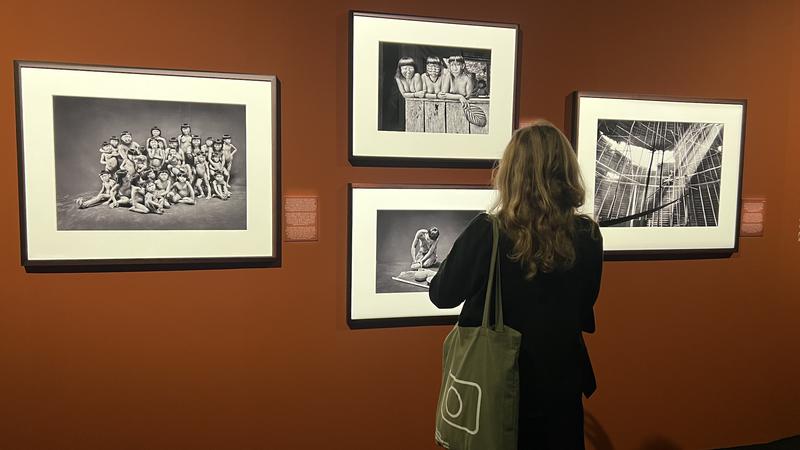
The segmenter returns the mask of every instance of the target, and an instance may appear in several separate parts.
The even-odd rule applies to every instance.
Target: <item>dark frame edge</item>
[[[738,253],[739,249],[741,226],[741,211],[744,170],[745,143],[747,116],[747,99],[741,99],[742,111],[742,123],[740,143],[739,168],[739,173],[737,197],[735,236],[733,252]]]
[[[348,316],[348,327],[354,330],[359,330],[383,328],[415,327],[422,326],[453,325],[458,322],[459,315],[447,315],[445,316],[426,316],[402,318],[372,319],[350,319]]]
[[[730,104],[746,104],[746,99],[722,98],[689,97],[649,94],[615,92],[595,91],[585,91],[577,90],[573,93],[578,98],[598,98],[628,100],[655,101],[689,103],[707,103]]]
[[[348,210],[347,221],[347,285],[346,294],[347,298],[346,311],[346,319],[348,327],[352,329],[355,328],[354,323],[355,322],[352,318],[352,236],[353,214],[353,190],[356,186],[352,183],[348,183],[347,196],[348,194],[348,202],[347,206]]]
[[[494,22],[480,21],[464,19],[457,19],[434,16],[421,16],[398,13],[383,13],[371,11],[359,10],[350,9],[349,12],[351,18],[355,16],[374,18],[404,20],[426,22],[444,22],[453,24],[479,26],[502,28],[518,28],[518,24],[512,23]]]
[[[566,134],[568,137],[576,155],[578,151],[577,146],[577,121],[579,105],[578,91],[573,91],[565,97],[565,116],[564,118],[565,122]]]
[[[349,158],[350,164],[355,167],[380,167],[403,168],[450,168],[473,169],[485,169],[494,167],[498,160],[494,159],[473,159],[429,158],[382,157],[378,156],[352,156],[352,148]]]
[[[94,72],[129,73],[143,75],[173,76],[199,78],[208,78],[233,79],[255,81],[271,81],[278,77],[274,75],[269,75],[237,72],[207,71],[195,69],[173,69],[96,64],[90,64],[74,63],[59,61],[15,60],[15,63],[24,68],[36,68],[58,70],[72,70]]]
[[[348,160],[352,166],[357,166],[354,162],[353,145],[353,66],[354,18],[357,13],[351,9],[348,13],[348,64],[347,68],[348,72],[348,119],[347,123],[348,133]]]
[[[604,250],[604,261],[635,261],[658,260],[690,260],[713,259],[726,259],[732,257],[735,252],[733,249],[716,249],[710,250],[681,249],[677,250]]]
[[[37,261],[30,261],[23,267],[27,273],[84,273],[172,271],[228,269],[265,268],[276,268],[281,267],[281,261],[279,257],[270,257],[268,258],[228,258],[178,259],[174,258],[166,259],[124,259],[103,261],[99,260],[79,260],[47,261],[43,262]]]
[[[20,232],[20,264],[25,267],[29,266],[30,262],[28,258],[27,237],[27,208],[25,192],[25,167],[23,125],[21,94],[21,68],[25,65],[25,61],[13,60],[14,70],[15,108],[16,117],[17,161],[18,184],[19,220]]]
[[[522,66],[521,61],[521,57],[523,49],[523,33],[518,24],[513,24],[513,28],[515,29],[515,50],[514,73],[515,80],[512,94],[513,98],[513,106],[512,127],[511,134],[513,135],[514,130],[519,129],[520,125],[519,114],[520,116],[520,98],[521,72]]]
[[[282,108],[280,82],[278,77],[274,74],[272,82],[273,98],[273,115],[272,119],[273,133],[273,189],[274,193],[273,216],[273,252],[276,265],[270,267],[282,267],[283,247],[282,249],[283,239],[282,217],[283,211],[282,186],[282,177],[281,124]]]

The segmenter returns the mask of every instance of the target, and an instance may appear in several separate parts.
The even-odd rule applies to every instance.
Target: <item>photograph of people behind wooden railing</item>
[[[384,42],[379,43],[379,62],[378,123],[380,131],[393,131],[427,133],[488,134],[489,122],[491,50]]]

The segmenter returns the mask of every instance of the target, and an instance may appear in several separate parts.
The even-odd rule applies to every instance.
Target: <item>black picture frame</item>
[[[418,290],[414,292],[377,292],[377,274],[373,279],[371,274],[375,274],[380,259],[376,237],[380,227],[377,217],[384,204],[391,204],[386,210],[400,212],[427,210],[437,211],[439,207],[461,212],[470,219],[479,212],[489,209],[493,193],[492,187],[487,185],[428,185],[349,183],[348,188],[348,244],[347,267],[347,324],[352,329],[442,325],[451,325],[457,323],[459,307],[450,313],[435,308],[429,300],[427,290]],[[413,190],[426,193],[437,193],[439,199],[430,204],[413,201],[409,202],[397,197]],[[398,309],[391,314],[375,313],[374,306],[383,299],[391,302],[395,295],[403,296],[404,302],[394,304]],[[363,198],[364,204],[354,205],[354,195],[355,191],[375,193],[372,199],[368,197]],[[449,194],[463,197],[454,202],[442,197]],[[359,233],[360,239],[356,242],[353,238],[355,233]],[[359,265],[357,275],[355,266],[358,261],[366,262]],[[373,203],[375,196],[382,197],[378,203]],[[375,227],[373,231],[365,231],[365,227]],[[358,214],[365,214],[370,216],[354,218]],[[430,314],[414,313],[428,310]],[[383,200],[391,197],[390,203]],[[458,195],[461,190],[465,196]],[[354,251],[358,254],[354,259]]]
[[[16,107],[21,264],[30,272],[84,272],[274,267],[281,266],[280,85],[277,76],[253,74],[82,64],[75,63],[15,60],[14,67]],[[55,108],[48,108],[48,101],[53,102],[52,83],[61,84],[57,96],[106,100],[103,95],[86,95],[80,88],[73,91],[63,89],[65,77],[69,77],[70,86],[84,87],[103,84],[98,82],[106,77],[111,85],[137,80],[158,92],[159,81],[168,80],[186,85],[205,83],[219,87],[216,94],[225,101],[225,87],[233,83],[245,90],[262,94],[256,104],[265,121],[253,120],[268,136],[258,141],[248,142],[246,165],[253,165],[255,175],[260,169],[266,180],[254,193],[266,195],[268,208],[259,212],[258,203],[246,201],[245,228],[233,232],[249,233],[245,240],[252,238],[255,250],[247,253],[237,250],[238,254],[227,252],[222,244],[202,255],[188,255],[183,251],[154,251],[150,254],[127,255],[122,250],[117,254],[92,255],[91,249],[70,254],[66,241],[100,232],[124,233],[136,241],[136,233],[145,233],[153,230],[58,230],[54,220],[39,225],[32,218],[55,217],[55,203],[47,204],[56,192],[33,193],[26,187],[43,176],[27,162],[35,159],[39,162],[42,155],[51,173],[55,172],[55,142],[49,143],[36,139],[30,131],[26,132],[27,121],[54,126]],[[159,230],[168,233],[170,239],[196,232],[213,233],[218,229],[198,230],[188,228]],[[250,228],[251,214],[258,214],[259,230]],[[196,105],[196,100],[186,98],[176,101],[171,97],[172,102]],[[156,94],[144,101],[166,102]],[[46,246],[54,242],[59,249],[52,251]],[[130,99],[115,95],[111,100]],[[256,189],[251,185],[248,177],[247,190]],[[118,76],[122,81],[110,81]],[[245,103],[244,110],[253,105]],[[157,244],[149,247],[161,249]]]
[[[348,108],[349,125],[348,134],[348,159],[352,166],[461,168],[491,168],[499,158],[513,131],[518,125],[519,56],[521,51],[521,33],[518,24],[487,22],[360,11],[349,11],[348,86],[349,93]],[[417,48],[416,52],[434,51],[430,48],[461,48],[465,53],[476,48],[490,49],[494,52],[489,59],[489,67],[501,66],[506,70],[486,70],[487,76],[483,86],[489,86],[489,75],[495,83],[498,96],[486,94],[486,98],[473,97],[469,101],[489,116],[489,104],[493,105],[486,127],[478,127],[460,118],[450,100],[409,99],[419,103],[420,111],[428,107],[427,102],[441,103],[443,113],[439,116],[446,130],[451,116],[453,123],[460,123],[472,132],[488,133],[472,139],[473,144],[451,131],[445,132],[424,131],[411,133],[395,130],[396,121],[386,126],[382,123],[384,112],[393,110],[386,105],[392,102],[398,88],[394,86],[394,80],[382,70],[392,60],[383,61],[383,45]],[[418,38],[399,43],[395,36],[375,37],[380,55],[375,59],[368,57],[364,64],[355,67],[356,61],[361,61],[362,52],[356,49],[361,37],[354,22],[359,21],[387,21],[405,29],[413,29],[417,26],[443,26],[472,27],[473,33],[484,33],[488,30],[503,30],[508,32],[509,48],[501,43],[467,46],[459,46],[456,40],[438,44],[433,39],[422,42]],[[405,145],[420,149],[416,155],[405,154],[394,149]],[[376,79],[363,80],[355,78],[370,72],[379,72]],[[364,94],[356,89],[356,84],[370,86]],[[475,61],[485,61],[479,50],[475,50]],[[460,154],[455,149],[468,148],[469,154]],[[361,117],[378,118],[375,124]],[[361,141],[373,140],[364,146]],[[424,136],[424,144],[418,145],[423,140],[418,136]],[[378,89],[377,95],[370,89]]]
[[[581,166],[587,193],[585,212],[597,220],[604,236],[605,258],[611,260],[695,259],[726,258],[738,251],[747,106],[747,99],[720,99],[609,92],[576,91],[571,94],[569,117],[571,140]],[[598,164],[598,151],[601,158],[617,158],[619,164]],[[644,155],[646,164],[634,162],[633,154]],[[614,203],[618,198],[619,210],[613,211]],[[619,130],[619,136],[609,130]]]

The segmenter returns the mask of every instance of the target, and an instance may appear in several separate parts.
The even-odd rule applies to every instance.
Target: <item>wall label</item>
[[[760,197],[755,197],[751,198],[742,198],[742,204],[741,217],[740,236],[747,237],[762,237],[764,233],[764,228],[766,213],[766,198]]]
[[[318,240],[318,196],[284,196],[284,240],[288,242],[305,242]]]

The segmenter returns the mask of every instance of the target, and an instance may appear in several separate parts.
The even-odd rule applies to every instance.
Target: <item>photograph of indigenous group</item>
[[[408,44],[388,42],[379,42],[379,56],[378,129],[384,131],[437,133],[487,134],[489,130],[490,81],[491,50]]]
[[[455,240],[473,219],[483,211],[477,210],[377,210],[376,282],[376,293],[418,292],[427,290],[431,280],[450,251]]]
[[[719,224],[720,189],[723,143],[723,123],[697,123],[600,119],[597,126],[594,209],[596,219],[602,227],[713,227]]]
[[[243,230],[247,228],[246,199],[246,138],[244,105],[80,97],[54,96],[53,102],[58,230]]]

